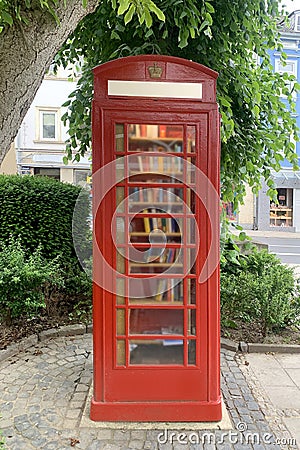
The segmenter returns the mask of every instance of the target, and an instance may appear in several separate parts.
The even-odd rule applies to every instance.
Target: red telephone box
[[[216,83],[217,73],[199,64],[179,58],[153,55],[145,55],[119,59],[94,68],[93,135],[94,281],[93,301],[94,371],[94,392],[91,407],[91,419],[99,421],[215,421],[221,420],[219,303],[219,115],[216,100]]]

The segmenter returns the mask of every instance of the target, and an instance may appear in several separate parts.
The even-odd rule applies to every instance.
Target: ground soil
[[[66,314],[59,316],[49,317],[41,315],[30,320],[24,317],[14,321],[11,325],[0,324],[0,350],[4,349],[8,346],[21,340],[26,337],[51,328],[57,328],[61,326],[80,322],[85,324],[87,321],[86,317],[81,321]],[[221,331],[222,336],[233,340],[236,342],[245,341],[243,342],[260,343],[289,344],[296,344],[300,345],[300,330],[295,328],[289,328],[282,330],[278,330],[277,333],[272,333],[264,337],[259,327],[254,323],[246,324],[241,322],[236,325],[238,325],[237,329],[227,328],[223,327]]]
[[[24,338],[29,336],[51,328],[57,328],[61,326],[70,324],[74,323],[78,323],[78,319],[77,321],[67,316],[63,317],[46,317],[40,316],[29,320],[24,317],[14,321],[11,325],[0,323],[0,350],[4,349],[8,346],[14,343],[18,342]]]
[[[239,322],[236,329],[229,328],[223,327],[220,334],[224,337],[231,339],[236,342],[243,341],[249,343],[259,343],[282,344],[295,344],[300,345],[300,329],[295,327],[289,327],[284,329],[280,329],[268,334],[265,337],[260,326],[252,322],[248,323]]]

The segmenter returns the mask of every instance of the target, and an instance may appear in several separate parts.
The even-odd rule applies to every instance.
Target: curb
[[[11,345],[6,349],[0,351],[0,362],[1,362],[10,357],[17,355],[19,352],[24,351],[40,342],[43,342],[51,338],[89,334],[92,333],[92,324],[76,324],[74,325],[69,325],[57,328],[49,329],[25,338],[19,342]],[[269,344],[250,343],[246,343],[242,341],[238,343],[226,338],[221,337],[221,348],[236,353],[239,351],[243,353],[300,353],[300,345]]]
[[[223,338],[221,336],[221,348],[229,350],[235,352],[239,351],[243,353],[290,353],[294,354],[296,353],[300,353],[300,345],[292,344],[272,344],[248,343],[241,341],[237,343],[229,339]]]
[[[11,345],[7,348],[3,350],[0,350],[0,362],[1,362],[10,357],[17,355],[19,352],[24,351],[31,347],[36,345],[39,342],[43,342],[51,338],[67,336],[81,335],[93,332],[92,331],[92,324],[83,325],[85,324],[74,324],[57,328],[49,329],[30,336],[23,339],[21,341]]]

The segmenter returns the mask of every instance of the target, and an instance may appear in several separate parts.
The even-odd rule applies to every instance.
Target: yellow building
[[[16,174],[17,172],[17,166],[16,153],[14,144],[12,144],[8,152],[4,158],[0,166],[0,174],[8,174],[6,175],[12,174]]]

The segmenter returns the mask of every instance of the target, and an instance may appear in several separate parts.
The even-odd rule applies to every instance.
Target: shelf
[[[161,142],[174,142],[174,143],[179,141],[182,143],[183,141],[181,137],[159,137],[135,136],[129,136],[129,141],[142,141]]]
[[[165,262],[157,263],[150,263],[146,262],[144,263],[131,263],[130,266],[131,268],[138,267],[176,267],[183,267],[183,264],[175,263],[163,263]]]
[[[183,306],[183,301],[177,300],[170,301],[166,300],[153,300],[153,298],[144,298],[144,297],[140,299],[133,298],[129,298],[129,304],[140,305],[145,306],[143,305],[150,306],[155,306],[159,305],[160,308],[161,306],[162,302],[164,306],[174,306],[178,307],[179,306]]]
[[[270,216],[270,219],[273,220],[289,220],[293,218],[289,216],[290,217],[284,216],[279,216],[273,217],[275,216]]]
[[[147,232],[131,232],[130,235],[131,236],[149,236],[149,233]],[[164,233],[166,236],[181,237],[181,233],[179,232],[164,232]],[[151,230],[154,231],[156,230]]]

